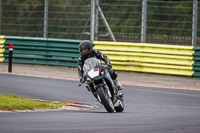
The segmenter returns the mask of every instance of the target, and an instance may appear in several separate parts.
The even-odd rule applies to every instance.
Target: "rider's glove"
[[[107,68],[110,69],[112,68],[112,65],[111,64],[107,64]]]
[[[83,84],[85,82],[85,78],[81,77],[80,80],[81,83]]]

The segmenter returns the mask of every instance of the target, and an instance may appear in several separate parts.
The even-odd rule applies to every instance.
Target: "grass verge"
[[[43,109],[53,109],[63,106],[67,104],[66,102],[61,102],[57,103],[47,102],[35,101],[37,100],[30,99],[19,97],[16,95],[4,95],[0,94],[0,109],[17,110],[26,110]]]

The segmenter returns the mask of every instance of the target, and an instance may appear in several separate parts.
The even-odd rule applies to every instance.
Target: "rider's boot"
[[[120,82],[116,79],[114,80],[113,81],[114,85],[119,89],[117,90],[122,90],[123,87],[122,86]]]
[[[117,94],[123,101],[122,96],[123,98],[123,93],[119,90],[123,90],[121,89],[123,88],[120,82],[116,79],[114,80],[113,81],[114,84],[117,88]]]

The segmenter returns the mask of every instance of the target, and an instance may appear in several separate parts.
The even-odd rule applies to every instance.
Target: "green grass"
[[[66,102],[55,103],[49,102],[43,102],[30,99],[19,97],[16,95],[4,95],[0,94],[0,109],[17,110],[26,110],[43,109],[55,109],[55,108],[63,106],[67,104]]]

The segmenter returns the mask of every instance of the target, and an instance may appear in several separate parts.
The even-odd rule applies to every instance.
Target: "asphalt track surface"
[[[94,109],[74,111],[73,110],[41,112],[10,112],[12,113],[4,112],[0,112],[0,133],[103,133],[158,133],[200,133],[200,91],[188,90],[181,90],[162,88],[158,88],[135,86],[124,86],[124,98],[125,110],[121,113],[107,113],[103,106],[96,102],[91,93],[87,91],[83,84],[83,86],[78,88],[78,82],[74,81],[57,79],[53,79],[23,76],[4,74],[0,74],[0,94],[16,94],[20,96],[37,99],[56,101],[60,101],[84,103],[90,104],[95,106]]]

